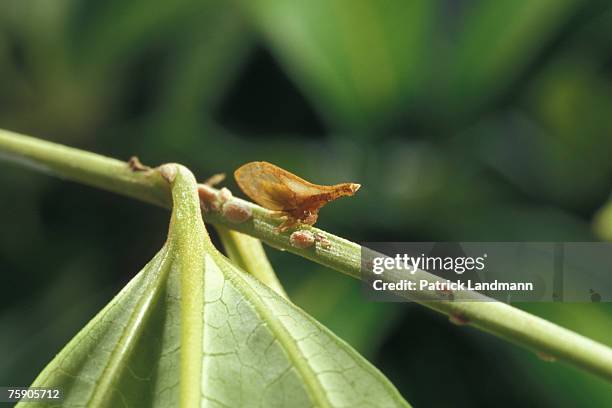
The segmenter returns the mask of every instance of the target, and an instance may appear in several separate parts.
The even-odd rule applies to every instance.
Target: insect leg
[[[277,232],[284,232],[300,224],[300,220],[293,217],[285,214],[283,222],[275,228],[276,233]]]

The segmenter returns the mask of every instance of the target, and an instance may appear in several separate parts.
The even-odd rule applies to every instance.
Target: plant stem
[[[492,302],[428,301],[416,300],[427,307],[448,315],[456,321],[461,321],[544,355],[562,360],[612,381],[612,350],[604,345],[504,303]],[[6,131],[0,129],[0,156],[27,165],[36,169],[50,172],[64,178],[115,192],[168,208],[172,205],[168,184],[154,171],[135,171],[126,163],[113,159]],[[249,221],[233,224],[217,212],[208,212],[206,221],[256,237],[274,247],[294,253],[357,279],[361,279],[361,247],[357,244],[315,228],[309,228],[312,232],[324,235],[329,242],[329,247],[319,244],[309,248],[297,248],[291,245],[288,233],[279,233],[274,229],[280,222],[269,211],[243,200],[232,198],[238,203],[252,210],[253,216]]]
[[[156,171],[132,171],[128,163],[96,154],[0,129],[0,159],[5,159],[47,173],[66,179],[89,185],[131,197],[170,209],[172,201],[169,185]]]
[[[261,241],[248,235],[232,230],[217,224],[216,229],[227,254],[228,257],[239,267],[257,278],[281,296],[288,300],[287,294],[277,277],[266,255]]]

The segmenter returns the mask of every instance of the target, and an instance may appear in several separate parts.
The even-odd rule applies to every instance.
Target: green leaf
[[[463,114],[467,110],[482,107],[493,96],[508,88],[525,70],[547,44],[555,38],[570,18],[575,15],[582,1],[576,0],[544,0],[535,2],[528,0],[505,0],[493,2],[479,0],[468,7],[453,41],[455,45],[449,49],[450,58],[447,65],[450,69],[447,74],[450,79],[449,83],[443,83],[450,103],[448,110],[458,110]]]
[[[239,2],[265,37],[268,46],[289,74],[313,102],[321,115],[337,128],[350,129],[375,128],[385,121],[395,119],[417,98],[429,90],[423,86],[430,74],[430,64],[435,55],[431,40],[434,33],[437,3],[425,0],[376,2],[337,0],[286,1],[257,0]]]
[[[145,267],[47,366],[31,386],[63,388],[65,398],[62,406],[132,406],[139,407],[156,406],[305,407],[408,406],[390,382],[354,350],[304,312],[246,273],[237,268],[214,248],[208,237],[201,217],[195,180],[189,171],[179,165],[166,165],[161,167],[163,176],[171,183],[174,203],[168,239],[162,249]]]
[[[287,295],[268,259],[262,244],[260,240],[245,234],[225,228],[217,225],[216,229],[229,259],[233,261],[235,265],[254,276],[263,283],[284,298],[288,299]]]
[[[367,131],[375,135],[377,129],[402,123],[408,114],[418,123],[423,114],[456,118],[473,114],[488,101],[510,87],[579,10],[581,0],[516,0],[453,2],[418,0],[405,1],[321,0],[300,1],[242,0],[240,4],[263,36],[265,44],[323,117],[335,128],[357,134]]]

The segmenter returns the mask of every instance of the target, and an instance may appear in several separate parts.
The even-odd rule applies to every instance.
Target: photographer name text
[[[387,282],[380,279],[372,281],[372,288],[377,291],[471,291],[534,291],[534,286],[532,282],[502,282],[497,280],[489,282],[476,282],[471,280],[461,281],[433,281],[422,279],[417,281],[413,280],[402,280],[395,282]]]

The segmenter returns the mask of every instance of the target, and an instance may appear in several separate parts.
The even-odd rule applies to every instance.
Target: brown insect
[[[237,183],[244,193],[257,203],[268,209],[277,211],[287,219],[277,227],[277,231],[284,231],[299,224],[315,225],[318,217],[318,211],[329,202],[344,196],[352,196],[361,187],[357,183],[343,183],[330,186],[316,185],[305,180],[268,162],[250,162],[237,169],[234,174]]]

